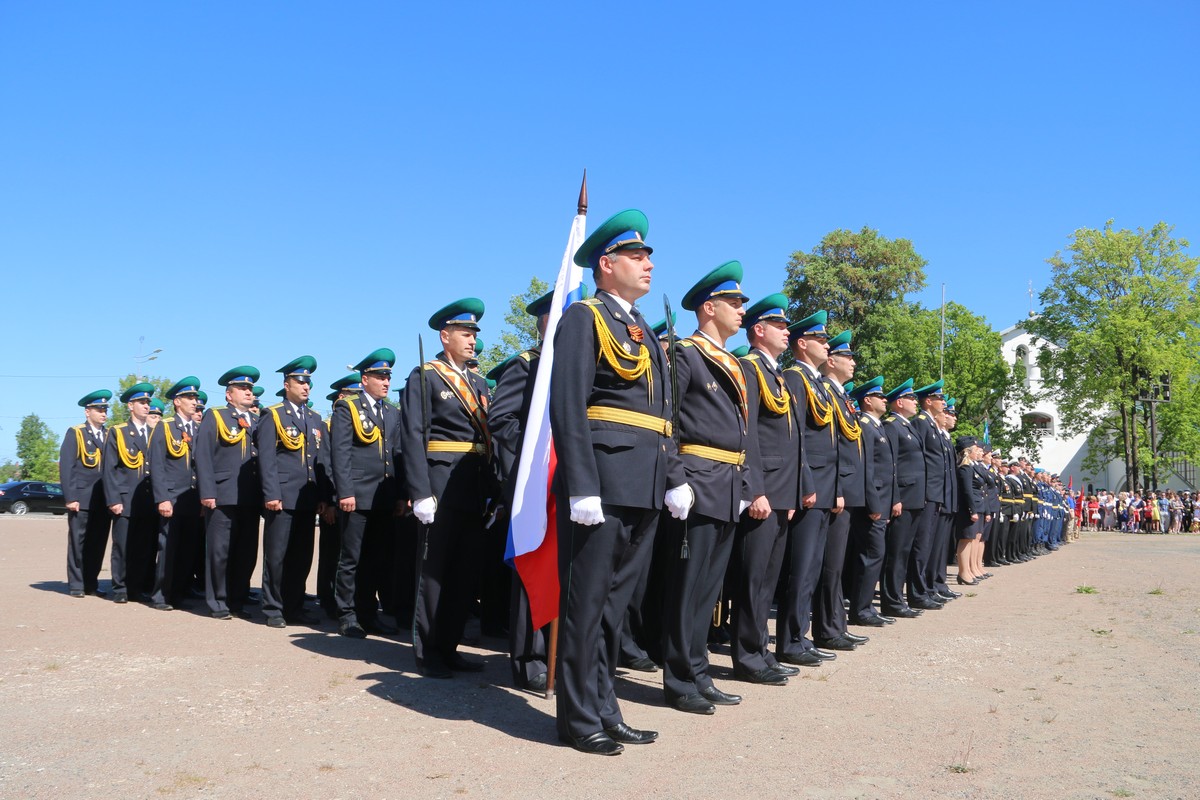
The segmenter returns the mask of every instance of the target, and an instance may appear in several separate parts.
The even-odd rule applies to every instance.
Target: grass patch
[[[1075,588],[1075,592],[1079,594],[1097,594],[1098,590],[1094,587],[1089,585],[1082,585]]]
[[[951,764],[946,768],[952,773],[959,774],[964,774],[974,771],[969,762],[973,747],[973,731],[969,736],[967,745],[959,760]]]
[[[958,774],[963,774],[971,772],[972,768],[964,764],[953,764],[947,768],[950,772]]]
[[[965,592],[965,596],[969,598],[976,597],[978,593],[972,592],[967,592],[966,594]]]
[[[1090,629],[1094,634],[1098,636],[1107,636],[1111,635],[1112,631],[1108,629]]]
[[[1157,596],[1166,594],[1160,585],[1154,589],[1149,591],[1148,594]]]
[[[1127,789],[1122,788],[1120,789],[1111,790],[1110,792],[1113,796],[1118,797],[1125,798],[1134,796],[1134,792]]]
[[[61,670],[61,665],[57,662],[51,662],[44,665],[44,670],[52,672]]]

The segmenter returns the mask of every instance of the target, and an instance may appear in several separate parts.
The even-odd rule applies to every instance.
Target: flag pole
[[[557,617],[550,622],[550,631],[547,656],[547,686],[545,694],[546,700],[555,697],[555,686],[557,659],[559,624],[559,618]],[[577,215],[586,216],[588,205],[587,182],[586,167],[583,173],[581,186],[577,202]]]

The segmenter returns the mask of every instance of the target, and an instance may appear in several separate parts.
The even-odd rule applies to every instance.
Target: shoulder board
[[[174,421],[176,417],[172,416],[171,417],[167,417],[162,420],[163,423],[170,423]]]
[[[680,339],[676,341],[676,345],[683,347],[693,347],[694,343],[686,339]]]
[[[125,422],[124,422],[116,424],[112,427],[115,428],[123,428],[127,427],[129,423]]]
[[[281,408],[285,405],[281,402],[272,405],[268,407],[268,409]]]
[[[431,362],[427,362],[421,366],[425,370],[433,370],[434,368],[433,364]]]
[[[795,372],[799,373],[803,375],[803,371],[797,366],[793,365],[785,368],[784,372]]]
[[[531,361],[533,357],[533,352],[529,350],[519,353],[519,357],[523,360],[527,362]]]
[[[916,418],[919,419],[929,419],[923,411],[918,414]]]
[[[886,422],[891,421],[895,419],[895,415],[891,412],[886,412],[884,416],[882,417],[882,421]]]
[[[70,427],[72,431],[73,430],[82,430],[86,427],[86,423],[81,423]]]
[[[593,297],[585,300],[576,301],[585,305],[602,305],[602,301],[598,298]]]
[[[760,354],[752,352],[743,357],[744,360],[751,361],[756,361],[760,360]]]

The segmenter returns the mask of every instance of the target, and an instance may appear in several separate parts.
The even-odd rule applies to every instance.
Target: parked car
[[[11,481],[0,485],[0,513],[7,512],[20,515],[36,511],[50,512],[61,515],[67,513],[61,484],[35,481]]]

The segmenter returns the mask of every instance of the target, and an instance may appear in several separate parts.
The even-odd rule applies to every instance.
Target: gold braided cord
[[[433,440],[428,443],[426,451],[430,453],[437,452],[466,453],[472,453],[482,455],[487,455],[487,448],[484,443],[466,442],[442,440]]]
[[[140,471],[144,465],[145,461],[144,453],[139,451],[134,458],[128,455],[123,432],[124,424],[113,427],[113,432],[117,438],[117,451],[122,464],[128,469]]]
[[[223,418],[218,409],[214,410],[213,415],[216,422],[219,440],[228,445],[241,444],[241,452],[244,457],[246,446],[246,429],[239,427],[238,431],[234,433],[227,427]]]
[[[174,422],[175,417],[171,417],[161,421],[160,426],[164,428],[166,450],[169,456],[176,459],[188,457],[190,448],[188,442],[182,439],[176,440],[172,437],[171,430],[171,423]]]
[[[856,419],[848,418],[845,413],[843,405],[839,402],[832,403],[835,407],[839,430],[844,437],[850,441],[857,441],[861,438],[862,430]]]
[[[618,376],[629,382],[635,382],[645,374],[652,394],[653,388],[653,379],[651,371],[651,360],[649,351],[645,345],[640,343],[637,357],[625,352],[601,316],[598,307],[594,305],[588,305],[593,314],[601,355]],[[623,366],[620,361],[633,362],[631,366]]]
[[[299,433],[294,436],[288,434],[284,427],[278,410],[281,404],[278,404],[269,408],[273,418],[278,440],[288,451],[295,451],[302,450],[305,444],[303,434]]]
[[[810,417],[821,427],[829,426],[833,420],[833,410],[830,404],[824,403],[819,397],[810,382],[804,370],[798,367],[789,367],[788,369],[796,371],[801,377],[806,389],[807,402]]]
[[[757,376],[762,404],[770,412],[776,415],[788,415],[789,431],[791,427],[791,418],[789,414],[791,405],[790,394],[785,386],[780,387],[782,391],[780,397],[775,397],[768,385],[765,374],[758,360],[754,358],[753,362]]]
[[[381,458],[383,451],[382,433],[378,427],[373,427],[369,435],[365,430],[358,409],[350,397],[343,397],[339,402],[345,403],[350,409],[350,414],[353,430],[357,439],[364,444],[377,444]]]
[[[93,469],[99,466],[101,462],[101,451],[98,447],[95,451],[88,453],[82,431],[83,426],[74,426],[77,442],[77,447],[81,464],[86,468]]]

